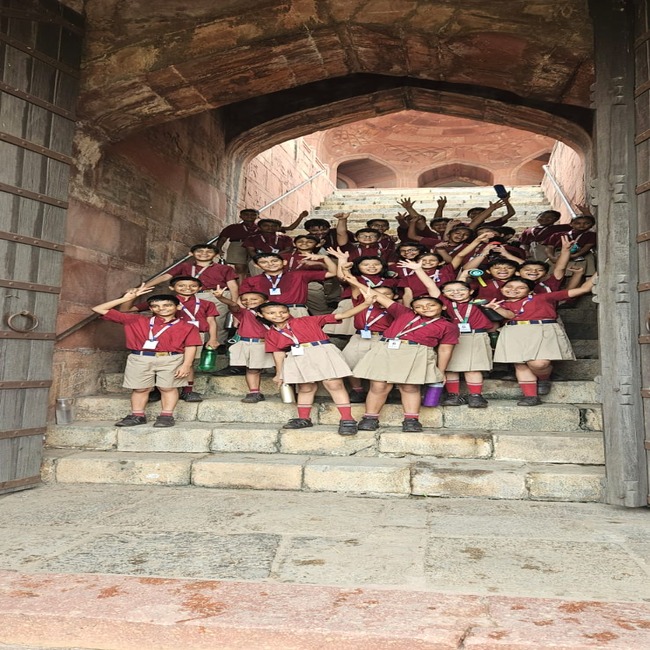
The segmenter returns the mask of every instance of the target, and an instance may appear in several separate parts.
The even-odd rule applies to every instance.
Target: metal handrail
[[[312,182],[318,177],[325,173],[327,169],[319,159],[315,157],[315,162],[321,166],[321,170],[312,176],[286,192],[269,203],[261,207],[257,212],[260,213],[274,205],[278,202],[307,184]],[[98,318],[100,314],[93,313],[54,337],[56,342],[60,341],[78,331]],[[147,282],[166,273],[176,266],[188,260],[191,256],[187,255],[182,258],[170,264],[162,270],[147,278],[144,282]],[[219,234],[205,243],[212,244],[219,240]]]
[[[548,177],[551,182],[570,213],[572,219],[576,217],[577,215],[567,197],[558,182],[553,175],[550,170],[549,166],[545,164],[541,166],[543,170]]]

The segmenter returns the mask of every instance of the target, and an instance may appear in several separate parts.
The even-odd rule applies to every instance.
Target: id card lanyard
[[[274,239],[274,243],[273,244],[267,239],[267,235],[262,235],[262,237],[266,243],[270,245],[271,247],[271,252],[276,253],[280,252],[279,251],[278,244],[279,238],[279,234],[277,233],[272,233]]]
[[[196,317],[200,307],[200,300],[197,298],[195,298],[195,302],[194,313],[191,312],[187,307],[187,303],[181,303],[181,311],[189,316],[189,323],[199,328],[199,322]]]
[[[391,339],[388,342],[387,347],[390,349],[399,349],[402,341],[400,338],[404,335],[420,329],[440,319],[438,318],[425,321],[413,327],[411,326],[419,320],[421,320],[421,316],[418,315],[409,321],[406,326]]]
[[[386,315],[386,311],[382,309],[377,317],[369,321],[371,313],[374,309],[372,305],[368,307],[365,313],[364,318],[365,323],[364,327],[360,332],[360,337],[363,339],[372,339],[372,332],[370,329],[371,326],[380,320]]]
[[[373,288],[379,287],[383,285],[384,283],[384,279],[380,278],[378,282],[375,282],[366,276],[365,275],[361,275],[362,278],[366,283],[368,287]]]
[[[212,267],[212,263],[211,262],[208,266],[202,267],[198,267],[200,270],[196,271],[197,267],[194,264],[192,265],[191,270],[191,276],[198,279],[211,265]]]
[[[516,317],[521,315],[523,314],[528,303],[532,300],[534,296],[531,294],[525,299],[516,315],[510,320],[514,320],[518,319]]]
[[[283,275],[283,272],[274,277],[269,275],[265,273],[265,276],[271,285],[269,290],[269,294],[274,296],[281,295],[282,291],[279,285]]]
[[[458,328],[461,333],[471,333],[471,326],[469,322],[469,317],[472,311],[473,307],[471,303],[468,304],[468,308],[463,318],[457,308],[459,303],[452,302],[452,309],[458,321]]]
[[[279,333],[287,338],[291,340],[292,344],[291,351],[292,356],[304,356],[304,349],[301,345],[299,340],[293,333],[289,325],[285,325],[286,329],[280,329],[276,328]]]
[[[173,326],[179,322],[179,318],[174,320],[163,327],[154,335],[153,330],[154,325],[156,316],[152,316],[149,322],[149,334],[148,338],[143,345],[143,349],[148,350],[154,350],[157,348],[159,341],[159,337],[166,331]]]

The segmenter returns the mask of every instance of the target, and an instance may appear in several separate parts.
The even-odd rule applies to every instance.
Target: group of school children
[[[132,389],[131,413],[115,424],[123,428],[147,423],[145,408],[154,387],[159,388],[162,409],[153,427],[174,426],[173,412],[178,400],[202,401],[195,389],[193,364],[203,346],[224,346],[230,334],[230,368],[244,368],[247,392],[242,402],[252,405],[266,399],[260,391],[261,372],[275,369],[274,383],[294,385],[297,392],[297,415],[284,425],[285,430],[312,427],[311,412],[319,381],[323,384],[340,412],[339,435],[354,435],[358,430],[375,431],[380,425],[381,411],[394,385],[398,388],[404,413],[402,431],[418,433],[423,386],[444,383],[446,393],[440,405],[485,408],[489,404],[482,394],[484,373],[492,371],[493,362],[512,364],[522,392],[519,406],[536,406],[551,389],[552,361],[576,358],[556,312],[558,305],[590,292],[596,279],[594,218],[585,210],[569,224],[559,224],[560,214],[550,209],[539,214],[536,225],[519,234],[505,224],[515,213],[508,196],[484,208],[471,208],[465,221],[443,217],[446,197],[439,197],[437,213],[429,223],[408,198],[398,202],[404,211],[397,214],[397,238],[389,236],[390,221],[378,217],[353,234],[348,229],[349,212],[337,214],[334,228],[324,218],[305,221],[306,233],[291,237],[283,232],[299,227],[307,212],[285,229],[278,220],[260,218],[256,210],[242,209],[239,223],[225,227],[215,245],[201,243],[192,247],[187,261],[116,299],[92,308],[106,319],[124,325],[128,355],[123,386]],[[170,293],[154,295],[139,303],[137,299],[167,281]],[[352,417],[351,404],[365,402],[365,413],[358,423]],[[223,327],[229,312],[235,318],[236,334]],[[461,395],[460,376],[464,375],[468,396]],[[498,208],[507,208],[504,216],[489,220]]]

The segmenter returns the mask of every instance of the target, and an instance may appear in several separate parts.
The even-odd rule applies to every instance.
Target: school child
[[[265,343],[266,351],[272,352],[276,368],[275,383],[279,385],[284,383],[297,385],[297,418],[291,418],[283,428],[288,429],[300,429],[312,426],[311,411],[319,380],[330,394],[341,415],[338,431],[340,435],[353,435],[357,433],[357,424],[352,415],[349,397],[341,378],[351,375],[351,370],[345,362],[340,351],[328,339],[322,328],[326,324],[352,317],[367,308],[374,300],[369,291],[363,303],[344,313],[293,318],[286,304],[268,301],[257,308],[261,321],[269,326]]]
[[[385,307],[394,320],[384,332],[380,344],[372,348],[355,367],[355,377],[370,380],[365,413],[358,426],[360,430],[378,430],[380,413],[394,384],[399,387],[404,414],[402,430],[406,432],[422,431],[419,415],[421,403],[421,385],[442,381],[454,347],[459,341],[458,328],[442,317],[444,307],[440,300],[427,296],[414,297],[410,309],[385,296],[376,294],[376,301]]]
[[[216,318],[218,314],[216,306],[213,302],[199,299],[197,295],[202,289],[202,284],[200,280],[191,276],[174,276],[169,283],[169,288],[180,301],[180,308],[177,314],[181,319],[198,328],[202,339],[208,347],[216,349],[218,345]],[[194,369],[192,368],[188,377],[187,383],[181,390],[180,399],[189,402],[202,402],[202,397],[199,393],[194,391]],[[149,303],[145,301],[132,306],[129,302],[121,304],[120,311],[149,311]],[[200,356],[201,348],[197,348],[196,357]]]
[[[383,286],[394,288],[399,284],[398,278],[390,271],[388,266],[382,258],[374,256],[367,256],[357,257],[354,261],[349,262],[349,254],[338,249],[328,249],[327,252],[338,260],[337,277],[344,282],[343,271],[356,278],[360,284],[372,288]],[[353,299],[357,298],[360,294],[357,286],[345,285],[341,292],[341,299],[334,313],[338,314],[346,311],[354,306]],[[348,318],[336,324],[325,326],[325,331],[329,334],[337,336],[352,336],[355,332],[354,323]]]
[[[314,218],[305,222],[304,227],[310,235],[316,236],[320,242],[320,248],[328,248],[337,246],[337,233],[336,228],[332,228],[330,224],[327,220],[319,218]],[[348,231],[348,237],[352,240],[354,234]],[[338,214],[333,216],[338,219]]]
[[[389,270],[398,278],[398,285],[402,288],[406,287],[408,278],[413,273],[410,269],[400,266],[400,262],[412,260],[430,251],[427,247],[419,243],[406,241],[400,243],[396,246],[395,253],[389,264]]]
[[[274,301],[282,301],[290,308],[292,315],[296,317],[309,315],[306,306],[308,294],[308,286],[310,282],[319,282],[336,275],[336,264],[325,255],[316,255],[312,254],[303,256],[306,261],[319,261],[325,264],[327,271],[314,270],[314,271],[300,270],[290,271],[284,270],[288,263],[278,253],[261,253],[253,258],[255,265],[262,271],[260,275],[246,278],[240,286],[240,292],[259,292],[267,295]]]
[[[504,258],[495,258],[486,265],[484,275],[480,276],[477,280],[469,283],[472,288],[476,290],[478,299],[490,301],[502,299],[501,289],[506,282],[514,277],[519,268],[519,264],[512,260]],[[462,271],[459,275],[458,279],[462,281],[466,281],[469,275],[469,271],[474,268],[478,268],[481,262],[489,253],[490,249],[487,246],[482,253],[476,256],[464,265]]]
[[[341,213],[336,215],[338,219],[337,228],[337,246],[349,254],[351,262],[358,257],[367,256],[377,256],[387,260],[392,253],[393,247],[380,243],[381,233],[371,228],[364,228],[359,230],[354,233],[354,240],[351,240],[348,235],[347,224],[349,213]]]
[[[374,218],[366,221],[366,227],[378,231],[380,234],[379,245],[385,250],[391,255],[395,247],[395,239],[387,233],[390,228],[390,223],[387,219],[379,218]]]
[[[131,413],[116,423],[119,428],[147,424],[145,409],[151,389],[156,385],[161,393],[162,410],[153,427],[174,427],[173,411],[179,399],[178,389],[185,384],[190,373],[197,348],[201,343],[198,328],[179,318],[180,300],[174,295],[158,295],[148,298],[149,308],[153,315],[149,317],[137,314],[120,312],[115,308],[151,291],[144,283],[140,287],[129,289],[122,297],[95,306],[91,309],[106,320],[119,323],[124,326],[127,347],[130,351],[125,368],[123,386],[131,389]]]
[[[257,222],[258,232],[249,236],[243,240],[242,244],[251,260],[258,254],[268,252],[282,254],[292,251],[293,246],[293,242],[292,238],[281,233],[282,224],[279,220],[273,219],[261,219]]]
[[[406,210],[406,214],[397,213],[396,217],[398,224],[397,233],[399,241],[414,241],[409,235],[410,220],[413,220],[415,230],[418,236],[422,237],[439,239],[437,232],[431,229],[427,224],[426,217],[415,210],[414,205],[416,203],[409,198],[403,198],[396,202]],[[435,217],[443,216],[436,211]]]
[[[585,277],[593,275],[597,267],[595,253],[595,249],[597,241],[597,235],[592,229],[595,225],[595,218],[590,215],[582,215],[574,218],[571,223],[571,229],[566,235],[572,243],[570,258],[572,265],[583,267]],[[550,262],[556,262],[561,244],[562,233],[557,233],[548,237],[546,249]]]
[[[505,215],[489,222],[490,226],[495,227],[504,225],[517,213],[510,202],[510,193],[505,197],[495,202],[490,202],[488,208],[482,207],[474,207],[469,209],[466,214],[467,218],[471,221],[467,223],[457,219],[453,220],[455,224],[466,226],[473,230],[477,229],[481,225],[491,216],[493,212],[502,207],[506,207],[507,211]],[[437,208],[435,214],[435,218],[442,218],[447,201],[446,196],[440,196],[437,201]]]
[[[255,209],[245,208],[240,211],[239,216],[241,223],[233,224],[228,225],[222,230],[216,243],[217,255],[223,255],[223,248],[227,241],[229,244],[225,260],[229,264],[234,265],[237,275],[242,278],[247,276],[248,270],[248,254],[243,245],[243,241],[249,237],[258,233],[259,229],[256,221],[259,216],[259,212]]]
[[[192,246],[190,250],[191,259],[178,264],[167,272],[147,282],[145,286],[152,287],[178,276],[189,276],[199,279],[203,285],[202,290],[197,296],[200,300],[207,300],[216,304],[218,313],[217,320],[217,335],[220,346],[226,343],[227,334],[224,325],[227,312],[226,306],[218,302],[211,291],[217,286],[226,286],[233,301],[238,300],[238,289],[237,276],[229,265],[214,262],[218,252],[217,246],[205,243],[200,243]]]
[[[257,308],[268,301],[268,296],[262,293],[254,292],[245,292],[240,295],[239,304],[224,296],[224,289],[218,286],[214,291],[214,295],[228,306],[230,311],[238,321],[236,340],[229,348],[230,366],[236,367],[243,366],[247,369],[245,376],[248,392],[241,402],[246,403],[257,403],[265,400],[265,396],[260,392],[261,376],[261,370],[275,367],[272,355],[265,350],[265,342],[266,334],[269,328],[257,318]]]
[[[538,396],[549,394],[551,387],[552,360],[575,360],[570,343],[563,328],[557,323],[557,305],[560,301],[586,294],[591,292],[596,276],[594,275],[578,288],[567,290],[534,294],[534,282],[520,278],[508,280],[500,290],[505,301],[495,310],[507,319],[502,329],[495,350],[494,361],[501,363],[514,363],[516,376],[523,393],[523,398],[516,403],[521,406],[534,406],[542,403]]]
[[[493,366],[492,353],[488,332],[493,331],[496,326],[486,315],[480,306],[472,302],[473,292],[468,283],[453,280],[439,286],[428,275],[420,262],[411,262],[411,266],[430,296],[440,299],[445,306],[447,315],[458,328],[459,334],[459,342],[454,348],[445,375],[446,398],[441,402],[441,406],[456,406],[467,404],[471,408],[486,408],[489,402],[482,396],[483,382],[483,373],[491,371]],[[460,395],[460,376],[463,372],[469,393],[467,400]],[[493,301],[486,304],[486,308],[497,308],[502,301]]]
[[[571,225],[558,223],[561,217],[561,213],[554,210],[546,210],[538,214],[536,219],[537,225],[526,229],[521,233],[520,242],[526,253],[527,258],[531,258],[535,260],[544,261],[548,258],[545,245],[550,236],[557,233],[565,233],[571,230]]]
[[[549,262],[531,259],[525,261],[520,265],[516,275],[524,279],[533,281],[535,284],[534,292],[539,293],[557,291],[561,289],[564,282],[566,270],[569,267],[571,242],[565,235],[561,239],[561,251],[551,274],[549,276],[550,268]],[[570,267],[573,274],[570,278],[570,281],[566,288],[571,289],[581,284],[583,269],[579,267]]]

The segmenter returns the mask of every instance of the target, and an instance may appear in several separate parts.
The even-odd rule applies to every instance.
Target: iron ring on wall
[[[39,319],[35,315],[28,311],[24,310],[20,312],[13,314],[8,317],[6,322],[8,327],[14,331],[20,333],[25,333],[30,332],[34,330],[38,327],[39,323]],[[13,324],[13,321],[18,317],[23,317],[27,319],[32,322],[29,327],[23,328],[18,327]]]

